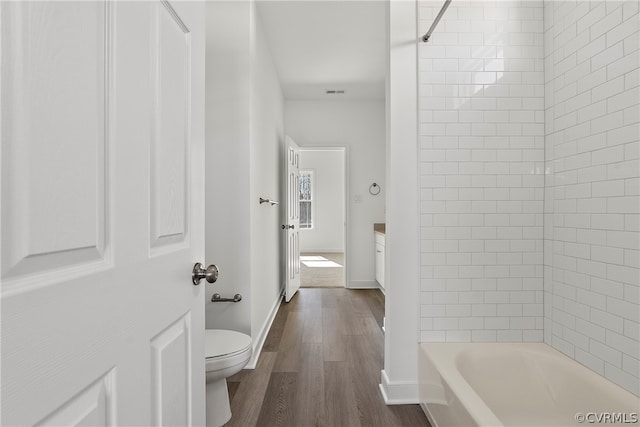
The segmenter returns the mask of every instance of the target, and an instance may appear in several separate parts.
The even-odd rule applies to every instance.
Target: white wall
[[[214,285],[207,284],[205,318],[206,327],[238,330],[245,333],[251,333],[251,291],[250,260],[250,234],[251,228],[249,155],[250,157],[250,112],[251,70],[249,18],[250,2],[207,2],[206,87],[206,137],[205,230],[205,264],[216,263],[220,269],[220,278]],[[241,293],[245,298],[245,302],[237,304],[210,303],[210,298],[215,291],[225,296]]]
[[[285,131],[299,146],[322,147],[330,147],[343,146],[347,148],[348,213],[347,220],[347,286],[357,288],[378,288],[375,280],[373,223],[384,222],[384,212],[386,188],[385,181],[385,146],[384,101],[295,101],[285,101]],[[377,196],[369,195],[368,188],[374,182],[381,184],[382,192]],[[354,201],[357,196],[361,201]]]
[[[281,220],[279,205],[259,204],[260,197],[281,201],[283,197],[282,188],[282,173],[284,153],[284,102],[282,92],[260,19],[255,10],[255,3],[252,3],[252,33],[251,66],[252,73],[251,104],[252,111],[251,126],[250,161],[248,165],[250,177],[250,188],[249,205],[251,209],[251,222],[250,226],[251,240],[250,246],[251,262],[251,335],[254,340],[266,337],[269,318],[279,299],[282,289],[280,241],[283,235],[280,228]]]
[[[253,1],[207,2],[206,159],[206,263],[216,263],[220,269],[220,278],[214,285],[207,285],[206,304],[206,327],[237,330],[252,335],[255,347],[263,339],[271,316],[281,294],[280,212],[277,206],[259,205],[259,196],[277,200],[281,198],[281,179],[279,174],[283,148],[283,96]],[[218,292],[227,298],[241,292],[243,299],[241,303],[210,303],[213,292]]]
[[[543,5],[541,1],[508,2],[452,2],[428,43],[419,45],[419,75],[421,255],[421,341],[543,341],[543,231],[544,141]],[[419,34],[426,32],[442,5],[441,1],[419,3]]]
[[[327,149],[323,150],[302,150],[300,152],[300,169],[313,171],[312,186],[312,229],[300,229],[300,252],[344,252],[345,204],[345,176],[344,150]]]
[[[636,394],[640,394],[640,163],[639,64],[638,1],[545,2],[546,155],[548,175],[545,198],[545,341],[564,353]]]
[[[419,269],[419,234],[417,140],[417,90],[416,1],[411,1],[388,1],[387,25],[389,62],[386,83],[386,174],[388,186],[386,221],[385,300],[386,327],[384,369],[381,374],[381,388],[385,402],[391,404],[418,403],[417,371],[418,337]]]

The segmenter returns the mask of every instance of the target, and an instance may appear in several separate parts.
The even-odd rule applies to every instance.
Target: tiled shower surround
[[[453,1],[429,42],[419,45],[419,82],[421,241],[421,341],[544,341],[638,395],[639,391],[639,265],[638,64],[638,0],[619,2],[466,1]],[[419,2],[419,31],[425,33],[444,2]]]
[[[545,2],[545,150],[547,174],[545,201],[545,342],[636,394],[640,394],[640,286],[640,234],[639,93],[639,67],[638,0],[624,2],[616,1]]]
[[[420,178],[421,204],[421,341],[543,341],[543,265],[544,132],[543,11],[542,2],[513,3],[465,1],[453,1],[430,41],[419,45]],[[425,33],[443,2],[419,3],[419,27]]]

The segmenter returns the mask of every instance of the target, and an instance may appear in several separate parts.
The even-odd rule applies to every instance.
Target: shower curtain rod
[[[435,29],[440,20],[448,7],[452,0],[445,0],[445,2],[435,19],[431,26],[427,32],[423,37],[422,35],[422,41],[426,43],[429,39],[432,33]]]

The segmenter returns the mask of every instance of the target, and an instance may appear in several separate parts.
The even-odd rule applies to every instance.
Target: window
[[[312,229],[313,227],[312,209],[313,195],[313,171],[306,171],[300,170],[300,229]]]

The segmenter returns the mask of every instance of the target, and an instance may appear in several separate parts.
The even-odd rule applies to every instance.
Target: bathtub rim
[[[435,366],[442,381],[446,383],[458,401],[464,408],[472,419],[480,426],[487,425],[499,427],[504,425],[491,410],[484,401],[464,378],[457,368],[457,355],[465,348],[472,344],[487,344],[485,343],[440,343],[428,342],[419,344],[421,353],[422,351],[432,364]],[[437,423],[428,409],[428,403],[422,401],[422,396],[419,396],[421,406],[426,409],[429,420],[434,427],[438,427]],[[428,347],[435,347],[439,354],[434,354],[424,349]]]
[[[540,342],[480,342],[464,343],[424,342],[419,344],[419,358],[420,386],[424,380],[421,371],[423,364],[428,363],[434,366],[441,381],[445,382],[459,403],[477,425],[505,426],[503,422],[499,419],[484,400],[467,381],[458,369],[458,355],[472,348],[506,347],[515,351],[529,351],[543,354],[548,357],[557,358],[580,367],[585,373],[609,384],[623,394],[636,400],[640,410],[640,397],[618,385],[546,343]],[[438,426],[428,408],[429,403],[423,399],[424,395],[419,395],[420,404],[432,424],[436,427]],[[424,356],[428,361],[422,361]]]

